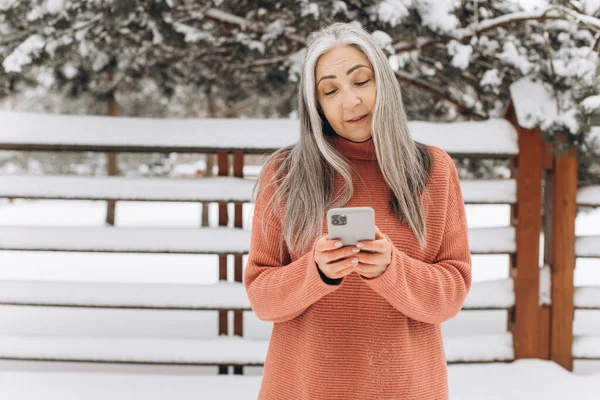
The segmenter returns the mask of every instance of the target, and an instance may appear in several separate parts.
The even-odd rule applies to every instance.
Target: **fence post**
[[[519,154],[516,163],[517,204],[513,212],[515,219],[517,251],[515,257],[515,268],[511,268],[511,276],[514,280],[515,302],[514,312],[513,341],[515,359],[528,358],[540,358],[538,342],[544,339],[540,336],[545,331],[539,329],[539,286],[540,276],[539,259],[539,247],[541,227],[543,141],[539,130],[522,128],[518,122],[513,102],[511,100],[506,117],[515,127],[518,133]]]
[[[107,175],[111,176],[115,176],[119,175],[118,166],[117,153],[111,152],[106,154],[107,160]],[[116,200],[107,200],[107,211],[105,220],[107,224],[114,226],[115,222]],[[108,101],[107,108],[107,115],[113,117],[117,116],[116,103],[113,97]],[[113,73],[109,72],[110,79],[112,79],[112,74]]]
[[[568,370],[573,370],[572,344],[573,340],[574,299],[575,236],[575,221],[577,213],[577,205],[576,200],[578,177],[578,163],[576,147],[572,146],[564,152],[555,152],[553,167],[553,184],[551,189],[553,198],[552,223],[552,234],[551,295],[552,302],[550,320],[550,359],[556,362]]]
[[[218,161],[218,176],[228,176],[229,171],[228,164],[228,152],[224,151],[220,151],[217,153]],[[219,254],[219,281],[227,282],[228,276],[227,254]],[[219,336],[224,335],[228,335],[228,317],[229,313],[228,310],[219,310]],[[219,226],[228,226],[228,214],[227,203],[218,203],[219,213]],[[228,374],[228,365],[219,366],[219,374]]]
[[[233,175],[239,178],[243,178],[244,155],[244,151],[234,151],[233,168]],[[236,254],[234,257],[234,282],[243,282],[243,258],[241,254]],[[239,336],[243,336],[243,310],[237,310],[233,312],[234,316],[233,327],[234,335]],[[235,203],[234,208],[234,228],[243,228],[243,203]],[[242,366],[234,366],[234,375],[243,375],[244,367]]]

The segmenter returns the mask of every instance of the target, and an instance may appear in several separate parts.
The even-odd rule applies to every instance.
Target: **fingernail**
[[[364,243],[360,242],[358,242],[357,241],[356,246],[360,248],[364,247]]]
[[[337,247],[343,246],[342,245],[341,241],[336,241],[334,245]]]
[[[352,263],[357,263],[358,261],[358,257],[357,259],[356,257],[352,259]]]
[[[356,252],[355,253],[360,251],[360,249],[356,247],[354,247],[353,249],[352,247],[352,252]]]

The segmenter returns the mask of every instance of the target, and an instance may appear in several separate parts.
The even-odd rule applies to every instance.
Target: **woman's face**
[[[320,56],[315,67],[316,91],[317,99],[324,113],[327,120],[337,134],[350,140],[358,142],[371,138],[371,119],[376,97],[376,89],[372,67],[364,53],[352,45],[346,45],[339,47],[333,48]],[[356,122],[351,120],[367,115]]]

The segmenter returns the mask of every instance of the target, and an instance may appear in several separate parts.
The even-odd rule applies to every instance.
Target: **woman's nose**
[[[352,93],[350,93],[344,97],[343,104],[343,108],[345,109],[352,110],[354,109],[356,105],[360,104],[361,101],[359,97]]]

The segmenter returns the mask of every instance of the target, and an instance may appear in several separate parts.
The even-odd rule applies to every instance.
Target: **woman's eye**
[[[369,82],[370,80],[371,79],[367,79],[366,81],[361,82],[357,82],[356,85],[362,86]],[[338,90],[336,89],[333,90],[329,92],[328,92],[323,93],[327,96],[332,94],[336,92]]]

